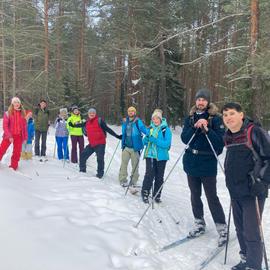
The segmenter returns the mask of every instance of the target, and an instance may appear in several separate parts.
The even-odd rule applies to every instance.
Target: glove
[[[266,190],[266,185],[262,182],[264,181],[259,180],[261,181],[256,181],[251,187],[250,191],[253,196],[259,196],[265,194]]]
[[[149,142],[154,143],[158,142],[157,141],[157,138],[156,138],[152,136],[149,137]]]
[[[266,190],[266,184],[259,178],[255,178],[253,172],[251,172],[249,173],[250,179],[250,191],[251,195],[255,196],[259,196],[265,194]]]
[[[122,140],[122,134],[120,135],[119,135],[116,137],[120,140]]]

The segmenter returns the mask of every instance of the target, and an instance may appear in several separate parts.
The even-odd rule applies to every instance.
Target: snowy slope
[[[193,222],[186,176],[183,171],[181,161],[176,167],[164,188],[162,197],[163,205],[150,209],[138,228],[134,228],[146,208],[139,196],[128,194],[124,196],[125,190],[119,186],[117,179],[121,156],[121,150],[117,149],[116,155],[106,176],[103,180],[96,179],[96,156],[89,157],[87,175],[80,174],[76,166],[69,164],[64,164],[53,157],[54,147],[54,131],[52,128],[48,137],[48,162],[41,163],[36,159],[29,161],[21,161],[18,173],[8,169],[11,148],[0,164],[0,268],[4,270],[102,270],[112,269],[123,270],[155,270],[185,270],[198,269],[199,265],[217,244],[217,234],[207,206],[205,209],[205,216],[207,224],[207,233],[199,239],[195,239],[176,248],[160,253],[159,249],[163,246],[186,235]],[[206,269],[212,270],[226,269],[238,262],[238,245],[236,240],[229,245],[228,265],[223,267],[224,251]],[[173,136],[173,144],[171,148],[171,160],[167,163],[166,176],[185,147],[179,140],[180,130],[175,130]],[[220,171],[218,178],[218,189],[221,200],[227,215],[229,204],[229,198],[224,182],[224,177]],[[106,167],[119,141],[108,135],[106,151]],[[269,202],[267,202],[264,214],[265,240],[270,238],[270,229]],[[143,160],[140,164],[140,179],[143,179],[145,166]],[[233,224],[231,230],[232,238],[235,234]],[[113,127],[116,131],[120,132],[120,127]],[[270,254],[270,244],[266,249]]]

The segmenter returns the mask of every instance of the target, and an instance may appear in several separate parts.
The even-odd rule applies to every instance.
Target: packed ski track
[[[190,203],[190,195],[181,160],[164,186],[161,205],[154,205],[154,209],[150,208],[145,217],[137,228],[134,227],[146,208],[139,195],[125,194],[125,190],[118,184],[118,175],[121,159],[121,148],[118,148],[107,174],[102,180],[96,178],[96,159],[94,155],[89,158],[86,174],[79,173],[77,165],[67,163],[57,160],[54,156],[55,141],[54,136],[54,129],[50,127],[47,144],[47,151],[48,161],[42,163],[36,158],[30,161],[20,161],[19,168],[16,172],[8,168],[12,148],[4,157],[0,164],[0,210],[1,214],[0,227],[0,265],[3,270],[107,270],[198,270],[206,259],[216,250],[218,236],[203,194],[207,231],[203,236],[180,244],[161,252],[163,247],[177,240],[184,238],[193,224],[193,218]],[[202,269],[217,270],[227,270],[239,261],[237,240],[232,240],[229,245],[227,265],[224,265],[224,249]],[[173,141],[170,153],[170,160],[166,166],[165,178],[184,149],[179,136],[181,129],[177,128],[173,133]],[[218,193],[227,216],[230,202],[222,171],[219,168],[218,181]],[[264,234],[268,254],[270,254],[270,229],[269,200],[265,207],[263,223]],[[108,134],[105,159],[105,170],[119,141]],[[140,183],[144,178],[145,164],[141,158],[140,167]],[[231,224],[231,239],[235,238],[234,224]],[[122,128],[113,126],[114,130],[120,134]],[[0,134],[2,137],[2,120],[0,126]],[[224,153],[220,157],[223,164]]]

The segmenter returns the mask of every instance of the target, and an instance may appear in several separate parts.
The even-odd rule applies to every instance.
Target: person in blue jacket
[[[144,203],[149,203],[149,196],[151,192],[151,187],[153,193],[151,198],[155,198],[156,203],[161,203],[161,194],[164,176],[166,164],[169,159],[169,150],[171,146],[172,134],[170,129],[167,124],[166,119],[162,117],[162,110],[156,109],[152,115],[152,120],[150,126],[149,135],[144,137],[143,142],[145,146],[144,155],[146,162],[146,170],[143,182],[141,193],[142,199]]]
[[[136,116],[136,108],[132,106],[128,108],[128,117],[123,121],[122,126],[122,152],[121,165],[119,173],[119,181],[121,186],[126,187],[128,184],[128,178],[127,180],[128,174],[127,169],[129,161],[131,160],[132,167],[131,178],[131,186],[136,187],[137,182],[139,177],[139,165],[140,153],[143,148],[142,135],[147,133],[147,130],[144,124],[140,118]]]
[[[223,137],[225,131],[221,116],[218,113],[218,108],[212,103],[210,103],[210,92],[206,89],[201,89],[196,93],[195,100],[196,98],[195,106],[192,107],[189,115],[185,120],[183,130],[181,136],[183,143],[187,144],[195,132],[195,136],[189,144],[183,157],[183,166],[186,173],[191,194],[191,201],[192,209],[195,220],[194,228],[189,233],[189,237],[196,237],[204,233],[206,224],[204,218],[203,203],[201,199],[202,191],[202,186],[203,186],[211,214],[216,226],[219,236],[218,245],[220,246],[226,243],[227,237],[227,227],[224,212],[221,204],[217,195],[217,189],[216,187],[217,181],[216,177],[217,173],[217,160],[206,137],[206,133],[212,144],[217,155],[221,154],[224,146]]]
[[[34,138],[35,131],[35,127],[34,122],[32,116],[32,112],[31,110],[27,110],[26,112],[27,130],[28,137],[26,142],[22,144],[22,147],[21,158],[25,160],[30,159],[32,159],[32,142]]]

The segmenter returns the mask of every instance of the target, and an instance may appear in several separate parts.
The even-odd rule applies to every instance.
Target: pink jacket
[[[16,129],[18,130],[18,127],[15,127],[15,115],[9,115],[8,112],[6,112],[4,113],[3,122],[3,127],[4,131],[3,138],[6,139],[12,138]],[[22,116],[20,115],[18,123],[18,125],[20,125],[19,129],[21,130],[22,140],[23,141],[27,140],[27,126],[26,119]]]

